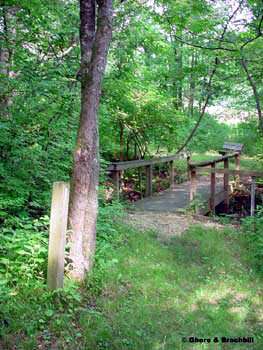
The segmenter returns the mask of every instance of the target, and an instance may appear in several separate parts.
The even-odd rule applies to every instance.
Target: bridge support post
[[[173,188],[174,184],[174,171],[173,160],[169,162],[170,178],[170,187]]]
[[[144,168],[146,168],[146,196],[151,196],[152,194],[152,165],[148,165]]]
[[[240,155],[239,153],[235,155],[235,170],[238,170],[236,171],[240,170]],[[236,181],[238,184],[240,180],[240,176],[238,174],[236,177]]]
[[[115,190],[115,197],[117,201],[119,201],[120,195],[119,196],[120,190],[120,171],[118,170],[114,170],[113,173],[113,178]]]
[[[213,215],[215,212],[215,200],[216,184],[216,174],[217,173],[213,172],[211,174],[211,187],[210,192],[211,190],[210,205],[210,209]],[[211,168],[214,169],[215,169],[216,165],[215,163],[211,163]]]
[[[196,170],[195,168],[191,168],[190,175],[190,201],[193,201],[196,195],[197,185]]]
[[[224,175],[224,187],[225,197],[224,202],[225,212],[227,213],[229,209],[229,175],[230,174],[226,173]],[[229,169],[229,160],[228,158],[224,160],[224,169],[227,170]]]
[[[235,157],[236,170],[240,170],[240,154],[236,154]]]
[[[142,183],[142,168],[140,167],[138,167],[138,183],[139,181],[138,185],[139,185],[140,196],[141,200],[143,198]]]
[[[255,198],[256,184],[255,179],[257,179],[253,176],[252,175],[251,190],[251,205],[250,216],[254,216],[255,212]]]
[[[187,178],[190,182],[191,176],[190,161],[190,155],[188,155],[187,158]]]

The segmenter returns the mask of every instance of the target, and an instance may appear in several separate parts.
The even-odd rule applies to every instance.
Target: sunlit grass
[[[154,232],[138,232],[130,226],[113,223],[116,236],[111,245],[105,242],[102,247],[98,243],[97,260],[93,272],[84,286],[79,290],[67,289],[61,294],[49,294],[42,284],[34,285],[27,289],[19,288],[15,300],[10,297],[1,309],[5,311],[1,316],[8,321],[8,325],[2,325],[0,336],[0,349],[10,350],[16,348],[20,350],[41,348],[45,349],[88,350],[150,350],[154,349],[163,350],[213,349],[220,350],[233,348],[219,345],[193,345],[189,343],[182,343],[182,337],[254,336],[256,344],[250,344],[248,350],[263,350],[262,328],[263,322],[262,280],[247,259],[249,253],[241,238],[241,231],[230,228],[210,229],[197,225],[190,227],[186,233],[181,236],[175,236],[171,239],[164,237],[160,240]],[[234,349],[248,349],[244,346],[236,345]],[[103,246],[103,255],[99,253]],[[109,226],[105,226],[105,234]]]
[[[181,337],[186,336],[208,337],[219,336],[234,336],[255,335],[257,342],[251,349],[262,349],[263,343],[260,330],[260,313],[256,312],[263,305],[259,301],[260,281],[254,272],[242,262],[242,255],[246,253],[239,243],[237,233],[205,229],[201,227],[194,226],[182,237],[177,237],[163,245],[150,234],[132,234],[127,245],[119,249],[117,253],[119,264],[114,266],[105,277],[105,283],[102,294],[96,302],[100,312],[99,319],[95,323],[93,315],[88,312],[82,318],[82,324],[86,330],[86,344],[90,345],[92,349],[101,349],[103,343],[108,344],[105,348],[112,349],[193,349],[192,345],[186,343],[182,348]],[[208,349],[197,345],[194,349]]]

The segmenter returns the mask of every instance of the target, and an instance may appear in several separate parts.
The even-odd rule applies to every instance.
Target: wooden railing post
[[[225,212],[227,213],[229,209],[229,175],[230,174],[226,173],[224,175],[224,185],[225,197],[224,202]],[[228,159],[224,159],[224,169],[227,170],[229,169],[229,159],[227,158]]]
[[[138,169],[138,185],[141,198],[143,198],[142,182],[142,169],[140,166]]]
[[[211,185],[210,189],[211,193],[210,202],[210,209],[213,214],[215,213],[215,200],[216,184],[216,174],[217,173],[213,172],[211,174]],[[215,163],[211,163],[211,168],[214,169],[215,169],[215,167],[216,163],[214,162]]]
[[[235,155],[235,158],[236,170],[240,170],[240,154],[239,153]]]
[[[257,179],[253,176],[252,175],[251,190],[251,206],[250,215],[253,216],[254,216],[255,212],[255,198],[256,184],[255,179]]]
[[[190,157],[188,154],[187,159],[187,179],[190,180],[191,176],[190,161]]]
[[[197,178],[196,169],[193,167],[192,166],[190,173],[190,201],[193,201],[196,195],[197,187]]]
[[[120,171],[118,170],[113,170],[113,178],[115,190],[115,197],[117,201],[119,201],[120,193]]]
[[[235,170],[239,171],[240,169],[240,155],[239,153],[235,155]],[[240,176],[238,174],[236,177],[236,181],[238,184],[240,180]]]
[[[170,177],[170,187],[173,188],[174,184],[174,170],[173,161],[172,159],[169,163]]]
[[[152,165],[148,165],[144,168],[146,168],[146,196],[151,196],[152,194]]]
[[[53,290],[57,288],[63,288],[64,270],[64,264],[65,246],[68,215],[69,191],[69,184],[64,182],[55,182],[53,185],[52,200],[51,209],[50,226],[49,239],[48,262],[47,282],[49,289]]]

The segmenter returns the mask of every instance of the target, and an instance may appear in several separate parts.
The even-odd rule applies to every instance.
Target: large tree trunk
[[[86,274],[91,268],[95,249],[96,239],[97,199],[97,192],[99,171],[98,138],[98,127],[97,114],[101,89],[101,83],[105,70],[108,50],[112,33],[112,0],[97,0],[97,5],[95,0],[80,0],[80,19],[81,67],[81,106],[80,121],[74,158],[69,219],[70,237],[69,236],[70,250],[70,256],[72,267],[69,275],[76,280],[80,281],[84,279]],[[95,32],[95,19],[97,17],[97,27]]]

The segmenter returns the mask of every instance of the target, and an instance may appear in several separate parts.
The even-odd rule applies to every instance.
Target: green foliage
[[[43,283],[46,279],[47,261],[47,250],[48,242],[47,229],[49,222],[49,218],[46,216],[42,218],[33,220],[25,218],[23,219],[19,219],[10,217],[6,219],[5,223],[0,232],[1,245],[0,252],[0,268],[1,284],[0,293],[2,301],[7,299],[9,295],[16,294],[16,290],[19,286],[20,283],[29,284],[38,281]]]
[[[243,122],[238,125],[237,126],[234,131],[235,139],[241,141],[239,142],[244,144],[244,149],[246,154],[251,155],[257,155],[262,157],[263,149],[263,139],[262,134],[258,131],[257,126],[256,120],[255,119],[251,119],[251,120],[244,122]]]
[[[200,211],[205,208],[206,204],[202,199],[201,197],[196,196],[191,202],[187,208],[185,208],[185,211],[189,213],[195,214],[199,214],[199,210]]]
[[[132,159],[141,156],[154,156],[160,149],[164,154],[174,152],[184,141],[196,123],[207,93],[207,81],[216,54],[221,61],[212,86],[211,104],[229,103],[237,108],[252,112],[255,106],[252,91],[240,66],[237,54],[225,51],[215,52],[184,44],[178,39],[177,35],[190,44],[207,45],[206,37],[210,38],[211,46],[215,45],[221,29],[221,23],[228,18],[227,8],[220,7],[220,11],[203,0],[178,2],[158,0],[154,7],[136,0],[129,3],[116,3],[116,14],[107,70],[103,85],[99,114],[100,144],[101,157],[108,161],[121,158],[121,153],[127,158]],[[76,78],[79,67],[80,53],[78,39],[79,13],[75,1],[54,3],[35,0],[27,2],[6,1],[0,5],[1,24],[5,15],[9,11],[7,30],[1,48],[11,50],[12,58],[9,63],[10,76],[2,73],[0,102],[9,97],[9,103],[0,120],[1,190],[0,204],[1,216],[29,214],[35,218],[45,214],[50,202],[50,192],[53,181],[68,180],[71,174],[72,156],[77,131],[80,100],[80,85]],[[261,152],[262,138],[257,130],[257,121],[254,117],[236,128],[234,136],[229,126],[217,122],[214,117],[206,114],[188,149],[200,152],[221,148],[223,141],[235,137],[236,141],[245,143],[247,152],[254,155]],[[227,30],[228,39],[240,44],[254,35],[258,21],[258,6],[249,3],[242,5],[255,15],[244,31],[234,31],[232,27]],[[256,51],[259,58],[262,50],[260,39],[248,44],[244,51],[261,97],[260,78],[260,61],[252,59]],[[193,101],[192,110],[190,104],[191,97]]]
[[[43,278],[47,265],[40,259],[47,254],[46,240],[47,217],[36,221],[9,219],[1,235],[2,251],[14,268],[0,278],[5,282],[1,287],[1,302],[0,347],[10,350],[17,346],[19,350],[34,349],[41,345],[50,348],[56,344],[57,349],[65,349],[74,350],[78,348],[107,349],[131,349],[152,348],[154,344],[162,345],[165,338],[165,349],[173,348],[180,342],[182,337],[197,333],[201,336],[229,335],[247,332],[256,338],[256,349],[261,349],[262,344],[257,319],[257,310],[260,306],[258,295],[260,288],[254,269],[244,263],[247,256],[247,246],[240,243],[241,235],[232,230],[224,230],[206,229],[201,226],[193,226],[184,235],[162,243],[156,239],[156,234],[137,231],[123,223],[123,209],[119,203],[101,207],[99,216],[97,249],[94,268],[84,285],[78,287],[66,279],[64,289],[53,292],[47,291]],[[19,268],[30,264],[31,275],[27,269]],[[247,319],[246,314],[255,316]],[[34,252],[28,257],[27,251]]]
[[[3,38],[0,50],[8,50],[11,56],[6,72],[1,69],[0,96],[1,117],[0,122],[0,221],[1,225],[0,272],[0,349],[34,349],[42,347],[73,350],[78,349],[175,349],[184,334],[255,334],[258,338],[255,348],[261,349],[257,311],[259,303],[256,296],[258,283],[254,268],[262,272],[259,260],[262,256],[262,216],[243,222],[245,249],[239,246],[238,235],[194,227],[185,236],[176,238],[173,245],[162,245],[150,235],[139,233],[120,222],[123,211],[121,204],[106,205],[101,195],[95,267],[84,285],[80,288],[66,280],[65,290],[50,293],[45,286],[47,263],[48,219],[46,215],[49,207],[51,188],[54,181],[68,181],[71,175],[72,157],[78,125],[80,98],[80,85],[77,79],[80,57],[78,37],[79,13],[76,1],[24,1],[7,0],[0,4],[0,30]],[[213,82],[210,104],[221,104],[249,112],[253,116],[233,129],[207,113],[188,147],[193,153],[220,149],[227,138],[246,144],[244,151],[262,161],[262,136],[258,131],[254,97],[246,76],[240,65],[240,52],[209,50],[217,45],[223,26],[230,14],[228,6],[215,7],[214,2],[161,0],[146,2],[135,0],[115,3],[114,29],[107,70],[103,84],[99,115],[100,147],[102,170],[100,176],[101,189],[105,184],[107,163],[113,159],[146,157],[174,152],[184,141],[196,123],[208,92],[208,78],[216,56],[220,62]],[[242,8],[251,11],[251,18],[241,30],[229,27],[222,45],[234,50],[257,35],[261,8],[259,2],[249,1]],[[243,53],[262,102],[261,73],[262,40],[258,38],[245,46]],[[183,178],[186,167],[185,161],[177,161],[176,165],[178,180]],[[240,292],[246,295],[240,304],[233,302]],[[261,167],[263,163],[254,160],[250,167]],[[242,261],[247,260],[253,267],[249,271]],[[238,313],[230,309],[241,307]],[[205,51],[195,46],[206,46]]]
[[[253,267],[257,269],[259,273],[263,276],[263,266],[262,262],[263,256],[263,207],[257,209],[257,213],[255,217],[249,217],[243,220],[242,224],[244,243],[247,248],[248,253],[247,256],[247,260],[251,263]]]
[[[30,2],[23,1],[10,16],[6,18],[9,32],[5,33],[7,42],[2,41],[3,47],[8,46],[12,54],[9,70],[13,75],[5,78],[9,81],[2,84],[5,88],[3,95],[10,96],[11,102],[8,106],[6,111],[1,107],[2,116],[0,122],[1,188],[0,208],[10,214],[20,214],[25,210],[29,211],[33,216],[43,215],[50,201],[50,190],[53,182],[57,180],[68,180],[71,166],[71,157],[76,131],[79,106],[79,94],[75,81],[75,75],[79,65],[77,60],[72,61],[72,57],[78,54],[78,49],[73,50],[64,57],[62,52],[75,42],[78,32],[78,13],[73,11],[74,7],[73,3],[63,4],[59,3],[34,1]],[[11,11],[16,2],[5,2],[0,8],[1,22],[6,11]],[[8,38],[13,44],[9,47]],[[0,101],[3,98],[1,89]],[[65,16],[58,16],[63,12]]]
[[[85,292],[66,278],[64,289],[51,292],[47,290],[46,283],[48,237],[47,233],[49,220],[46,216],[39,219],[18,218],[8,217],[0,233],[0,237],[2,244],[0,250],[0,275],[1,279],[0,288],[1,307],[0,312],[0,348],[10,349],[19,344],[19,349],[29,349],[36,348],[40,340],[48,346],[54,345],[54,340],[58,339],[58,348],[76,349],[81,340],[82,334],[77,319],[81,313],[87,311],[87,304],[91,303],[95,296],[101,294],[105,275],[118,261],[114,253],[117,248],[123,245],[127,233],[126,228],[118,222],[123,214],[122,206],[117,203],[101,207],[98,223],[98,236],[95,263],[96,269],[88,278],[85,287]]]
[[[51,347],[59,333],[62,337],[62,341],[58,342],[62,348],[69,344],[73,346],[77,346],[78,340],[78,331],[75,326],[75,319],[76,315],[80,310],[80,304],[82,297],[77,287],[71,284],[67,284],[64,289],[53,292],[48,291],[44,285],[38,281],[19,286],[16,291],[9,295],[9,298],[1,305],[0,346],[5,350],[13,349],[14,345],[24,350],[37,348],[41,342]]]
[[[100,295],[104,281],[105,275],[110,268],[119,262],[113,255],[115,250],[122,245],[126,238],[126,228],[119,223],[121,218],[124,216],[123,208],[120,203],[115,203],[112,205],[106,205],[105,207],[101,207],[100,209],[97,227],[97,244],[96,249],[95,262],[96,270],[91,272],[91,273],[87,278],[86,287],[95,295]]]
[[[223,147],[223,143],[229,139],[231,139],[232,131],[231,127],[226,124],[218,122],[213,116],[207,114],[201,125],[198,130],[195,137],[190,144],[190,150],[198,152],[203,153],[209,150],[220,151]],[[194,117],[196,118],[199,116],[197,115]]]

